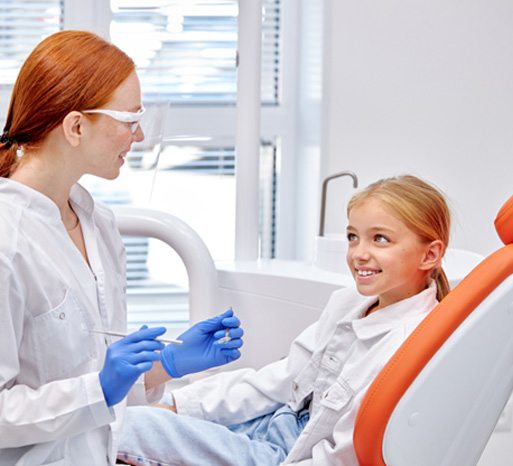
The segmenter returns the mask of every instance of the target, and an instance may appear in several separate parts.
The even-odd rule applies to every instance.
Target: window
[[[140,150],[136,145],[129,156],[127,165],[116,180],[107,182],[87,176],[82,181],[97,199],[113,204],[127,204],[146,205],[159,210],[172,213],[192,226],[206,243],[215,260],[232,260],[235,228],[235,186],[234,167],[235,149],[232,141],[208,140],[203,144],[199,141],[165,141],[157,157],[152,150]],[[128,237],[124,239],[127,252],[127,263],[129,324],[135,327],[143,323],[163,325],[178,332],[186,326],[188,320],[187,303],[187,276],[181,260],[165,245],[158,240]],[[261,215],[260,256],[266,258],[273,257],[275,245],[276,190],[277,180],[276,172],[277,144],[273,142],[261,143]]]
[[[133,147],[119,180],[104,183],[100,180],[86,177],[82,180],[97,198],[108,203],[132,203],[165,210],[181,218],[192,226],[205,241],[215,260],[232,260],[234,255],[235,205],[235,120],[238,0],[110,0],[56,1],[0,0],[0,92],[0,104],[3,108],[20,65],[34,45],[44,37],[62,28],[91,29],[109,38],[133,57],[138,67],[148,119],[145,127],[146,141]],[[291,112],[295,87],[282,85],[283,56],[289,63],[293,54],[283,52],[283,0],[262,0],[262,105],[263,119],[261,153],[260,216],[261,220],[260,247],[261,257],[275,257],[278,237],[280,169],[283,146],[291,153],[292,119],[285,117],[284,104]],[[188,318],[185,271],[178,258],[165,250],[158,241],[144,238],[124,238],[128,256],[129,320],[133,326],[139,323],[161,323],[177,328],[185,326]],[[286,8],[296,8],[291,1]],[[168,254],[163,265],[162,254]],[[5,115],[0,111],[0,124]],[[11,16],[4,18],[4,10]]]
[[[5,112],[9,103],[11,89],[21,65],[34,46],[44,38],[64,27],[64,0],[0,0],[0,133],[3,129],[5,120]]]
[[[27,56],[37,43],[47,36],[63,28],[64,8],[64,0],[0,0],[0,55],[0,86],[11,86],[14,82],[20,67]]]
[[[147,139],[142,145],[134,146],[118,183],[129,188],[133,202],[170,212],[190,224],[205,241],[215,260],[232,260],[234,256],[235,210],[235,123],[233,107],[236,99],[236,63],[238,0],[177,0],[155,1],[111,0],[112,17],[109,33],[112,41],[135,60],[141,81],[145,106],[149,109],[170,102],[169,111],[147,119],[146,133]],[[151,293],[162,295],[161,286],[168,287],[168,306],[175,310],[171,314],[159,313],[158,307],[148,314],[147,308],[130,309],[129,320],[133,322],[143,316],[141,322],[157,316],[161,319],[187,315],[180,306],[178,296],[186,286],[185,271],[176,257],[170,256],[160,242],[150,241],[147,261],[153,283],[145,279],[140,282],[145,288],[134,286],[129,290],[129,302],[133,302],[134,294]],[[262,16],[263,35],[262,52],[262,105],[279,106],[280,99],[280,0],[264,0]],[[260,249],[262,257],[274,257],[276,240],[277,171],[275,164],[280,151],[273,134],[261,146],[261,220]],[[179,286],[170,288],[170,277]],[[160,306],[166,306],[161,300],[152,300]]]
[[[138,67],[145,97],[148,101],[166,99],[174,103],[195,104],[201,103],[234,104],[236,97],[236,60],[238,0],[168,0],[137,2],[130,0],[110,0],[113,14],[110,30],[111,40],[133,57]],[[279,84],[279,12],[280,0],[264,0],[262,23],[263,30],[262,91],[262,102],[266,104],[277,104]]]

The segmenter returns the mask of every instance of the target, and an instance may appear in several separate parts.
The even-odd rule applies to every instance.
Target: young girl
[[[150,408],[130,408],[122,437],[119,457],[130,464],[217,465],[268,465],[289,464],[312,465],[358,465],[352,442],[355,415],[367,388],[388,360],[418,324],[448,292],[448,283],[440,264],[448,243],[451,214],[441,193],[413,175],[376,181],[349,201],[347,234],[348,244],[347,260],[356,284],[356,289],[342,289],[334,293],[318,322],[306,329],[292,344],[288,357],[268,365],[257,371],[246,369],[222,373],[197,382],[173,392],[175,414],[169,410]]]

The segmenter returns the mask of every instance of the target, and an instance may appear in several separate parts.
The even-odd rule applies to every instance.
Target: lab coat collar
[[[34,212],[44,217],[46,221],[53,223],[62,223],[60,212],[55,202],[48,197],[36,190],[24,184],[8,178],[0,178],[0,193],[4,193],[10,196],[10,201],[23,208],[29,208]],[[78,183],[71,187],[70,195],[70,199],[73,204],[81,208],[86,215],[92,216],[94,208],[94,202],[90,194],[81,186]]]
[[[406,323],[411,320],[415,320],[428,314],[431,309],[437,304],[436,296],[437,288],[436,284],[433,280],[428,288],[416,295],[393,304],[379,310],[365,317],[358,318],[352,321],[352,326],[357,337],[362,340],[373,338],[388,332],[396,328],[398,322],[402,322]]]
[[[94,201],[90,193],[78,183],[71,187],[70,195],[70,199],[73,205],[81,208],[84,213],[90,217],[93,215],[94,209]]]

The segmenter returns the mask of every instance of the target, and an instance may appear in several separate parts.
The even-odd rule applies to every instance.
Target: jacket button
[[[292,387],[294,391],[297,391],[298,389],[298,384],[295,382],[293,382]]]
[[[64,312],[61,312],[59,315],[59,319],[62,320],[64,320],[66,316]]]

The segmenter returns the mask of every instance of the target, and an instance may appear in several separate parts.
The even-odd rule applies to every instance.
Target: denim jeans
[[[306,408],[297,414],[287,406],[283,406],[273,413],[239,424],[227,427],[216,423],[176,414],[163,408],[141,407],[128,407],[121,437],[118,458],[132,465],[143,466],[217,466],[274,466],[283,462],[310,417]]]

